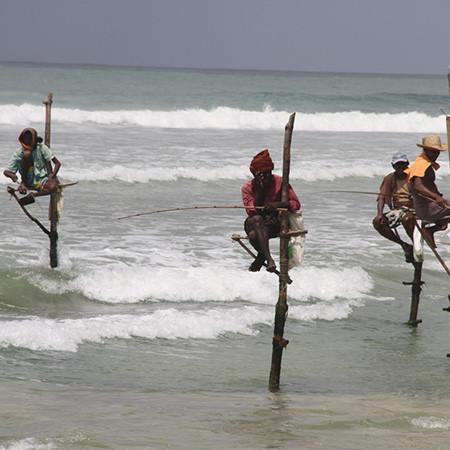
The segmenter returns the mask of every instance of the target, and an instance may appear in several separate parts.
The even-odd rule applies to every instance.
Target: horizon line
[[[291,73],[314,74],[347,75],[404,76],[447,76],[450,72],[450,68],[442,73],[417,73],[395,72],[385,72],[339,71],[302,70],[296,69],[274,69],[252,68],[207,67],[166,66],[134,65],[107,64],[105,63],[87,63],[65,62],[43,61],[38,62],[34,61],[16,61],[0,60],[0,64],[18,64],[41,65],[72,66],[103,67],[107,68],[144,69],[169,70],[214,71],[247,72],[278,72]]]

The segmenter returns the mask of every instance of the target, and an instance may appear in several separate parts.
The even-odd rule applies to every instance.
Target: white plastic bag
[[[420,232],[417,227],[418,226],[415,226],[413,234],[413,250],[414,260],[417,262],[423,262],[424,258],[423,251],[424,240],[421,233]],[[418,218],[417,223],[419,227],[422,227],[422,221]]]
[[[299,232],[303,233],[298,235],[290,237],[288,247],[288,256],[289,260],[288,267],[288,271],[295,267],[299,266],[303,263],[305,246],[305,237],[306,231],[302,215],[299,211],[295,213],[288,213],[289,231]]]

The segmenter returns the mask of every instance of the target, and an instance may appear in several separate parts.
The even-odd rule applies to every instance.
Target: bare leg
[[[449,223],[449,221],[445,221],[443,222],[439,222],[434,225],[435,226],[427,227],[423,227],[422,230],[427,239],[427,240],[429,244],[433,249],[437,248],[434,238],[434,233],[437,231],[442,231],[446,229]]]
[[[269,244],[269,237],[270,239],[269,231],[265,225],[263,218],[258,214],[247,219],[248,235],[250,242],[258,253],[257,256],[249,268],[250,271],[259,271],[266,260],[267,262],[267,271],[272,272],[276,269],[275,263],[270,253]]]
[[[57,181],[54,179],[49,179],[45,184],[41,190],[37,191],[30,191],[27,196],[22,197],[19,201],[23,206],[28,205],[34,203],[34,199],[37,197],[46,196],[51,194],[56,190],[57,186]]]
[[[387,221],[383,220],[381,224],[376,222],[374,218],[373,224],[374,228],[384,237],[391,241],[396,243],[400,245],[404,251],[405,257],[406,262],[412,262],[412,245],[405,242],[395,233],[393,231],[389,226]],[[408,222],[408,227],[407,231],[408,235],[412,238],[412,234],[414,229],[414,225],[411,226]],[[405,223],[402,222],[405,228],[406,229]]]

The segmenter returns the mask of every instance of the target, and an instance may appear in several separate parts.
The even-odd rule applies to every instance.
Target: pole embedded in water
[[[269,379],[269,391],[274,392],[279,391],[282,354],[289,341],[283,338],[285,324],[288,308],[287,300],[288,268],[288,246],[289,238],[287,234],[289,230],[288,217],[287,212],[280,212],[280,224],[281,228],[280,237],[280,265],[279,288],[279,295],[275,310],[274,330],[271,367]],[[283,151],[283,176],[281,201],[288,201],[291,145],[293,129],[294,127],[295,113],[292,113],[285,127],[285,131]]]
[[[414,262],[414,277],[412,282],[404,282],[405,285],[411,285],[411,300],[410,315],[407,324],[413,327],[417,327],[422,321],[417,319],[420,297],[422,286],[424,283],[421,279],[423,262]]]
[[[57,195],[53,192],[50,196],[49,212],[50,228],[50,232],[49,236],[50,242],[50,266],[55,269],[58,265],[57,244],[58,238],[57,225],[58,221],[57,210]],[[51,110],[53,99],[53,94],[49,93],[47,97],[43,102],[45,106],[45,129],[44,142],[47,147],[50,147],[51,133]]]
[[[449,168],[450,166],[450,115],[446,115],[446,119],[447,137],[448,153],[449,161]],[[450,89],[450,68],[449,70],[449,91]]]

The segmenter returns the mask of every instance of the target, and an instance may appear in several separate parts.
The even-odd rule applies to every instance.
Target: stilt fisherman
[[[42,138],[38,136],[37,131],[32,128],[26,128],[20,134],[18,139],[21,145],[19,149],[14,152],[9,162],[6,170],[4,170],[4,175],[16,183],[18,179],[16,172],[20,173],[21,180],[18,190],[20,194],[25,195],[19,201],[23,206],[34,203],[36,197],[48,195],[56,190],[58,183],[56,176],[62,163],[53,155],[49,147],[42,143]]]
[[[276,271],[276,265],[271,255],[269,245],[269,239],[279,236],[280,230],[280,222],[278,216],[278,208],[285,208],[292,212],[297,212],[300,208],[300,201],[291,186],[289,188],[288,201],[284,202],[281,201],[282,182],[282,177],[272,174],[274,165],[269,153],[268,149],[264,149],[253,157],[250,166],[250,170],[254,178],[244,184],[241,190],[243,202],[248,216],[244,224],[245,230],[249,238],[250,242],[257,252],[257,256],[250,266],[248,270],[255,272],[260,270],[266,260],[267,264],[267,271],[272,272]],[[263,207],[261,210],[254,207]]]
[[[424,150],[417,158],[410,168],[406,170],[410,184],[411,192],[413,196],[416,217],[428,223],[432,223],[431,227],[423,228],[423,231],[430,245],[435,249],[434,232],[446,229],[450,221],[450,202],[444,198],[442,193],[440,193],[435,182],[435,172],[440,166],[436,161],[441,152],[447,151],[448,146],[441,143],[439,135],[430,135],[422,138],[422,144],[416,145]]]
[[[380,187],[380,191],[377,200],[377,215],[373,221],[374,228],[384,237],[398,244],[402,247],[405,257],[406,262],[413,263],[413,249],[412,245],[402,240],[396,229],[401,224],[412,241],[414,229],[413,202],[409,187],[407,175],[405,171],[409,165],[408,157],[402,153],[395,153],[390,161],[394,171],[385,176]],[[386,203],[391,210],[384,214],[384,208]]]

